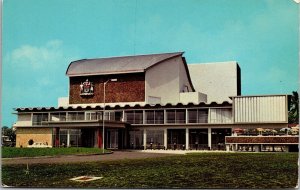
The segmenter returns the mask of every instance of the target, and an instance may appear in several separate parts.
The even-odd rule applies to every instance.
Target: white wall
[[[20,113],[18,114],[18,118],[17,122],[12,126],[30,126],[32,125],[31,114],[32,113]]]
[[[69,106],[69,97],[59,97],[58,100],[58,107],[64,107]]]
[[[206,104],[207,99],[207,95],[205,94],[203,94],[199,92],[182,92],[184,93],[180,93],[180,102],[184,104],[192,103],[197,104],[201,103],[199,102],[205,102]]]
[[[269,96],[251,96],[233,97],[234,111],[234,118],[236,123],[253,122],[287,122],[288,115],[287,112],[288,108],[287,101],[287,95],[271,95]]]
[[[155,66],[147,70],[145,76],[145,95],[146,100],[148,100],[148,96],[159,97],[161,98],[161,102],[162,104],[171,103],[178,103],[180,99],[179,98],[180,87],[179,86],[179,78],[180,80],[179,73],[179,65],[182,64],[182,60],[179,56],[178,58],[174,58],[166,61]]]
[[[191,76],[191,79],[196,91],[207,94],[207,102],[209,103],[213,101],[220,103],[227,101],[231,102],[229,96],[237,96],[237,62],[233,61],[231,62],[207,63],[188,64],[189,71]]]

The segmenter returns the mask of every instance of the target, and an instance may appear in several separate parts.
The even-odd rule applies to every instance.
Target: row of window
[[[155,110],[133,110],[124,112],[124,118],[122,111],[107,111],[104,116],[104,120],[119,121],[123,121],[133,124],[161,124],[168,123],[172,124],[189,123],[224,123],[231,122],[231,109],[219,109],[213,108],[211,109],[187,109],[189,110],[181,109]],[[34,113],[32,121],[33,125],[41,125],[43,121],[65,121],[96,120],[103,120],[103,112],[58,112],[56,113],[50,113],[48,116],[48,113]]]

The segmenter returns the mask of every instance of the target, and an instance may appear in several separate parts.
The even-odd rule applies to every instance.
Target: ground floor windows
[[[152,149],[164,149],[164,130],[147,130],[147,139],[146,144],[147,148]]]
[[[186,144],[186,130],[184,129],[168,129],[167,132],[167,149],[183,149],[184,151]]]
[[[142,128],[138,129],[129,129],[105,128],[105,142],[104,144],[106,149],[120,149],[124,148],[137,149],[161,149],[184,150],[207,150],[211,149],[216,150],[225,150],[225,136],[231,136],[231,128],[223,128],[219,129],[215,128],[196,128],[166,129],[154,128],[146,129]],[[54,128],[53,133],[53,147],[102,147],[102,128],[88,128],[74,129]]]
[[[119,134],[118,129],[107,129],[106,136],[106,147],[109,149],[118,149],[119,141]]]
[[[53,146],[56,147],[81,147],[82,145],[82,134],[81,129],[61,129],[55,128],[53,134]]]
[[[129,148],[134,149],[144,149],[143,146],[143,130],[130,130],[129,133]]]
[[[212,143],[211,149],[216,150],[225,150],[225,136],[231,136],[232,132],[231,133],[231,128],[222,128],[218,129],[211,129],[211,145]]]
[[[208,129],[190,129],[189,132],[189,148],[193,150],[207,150],[208,148]]]

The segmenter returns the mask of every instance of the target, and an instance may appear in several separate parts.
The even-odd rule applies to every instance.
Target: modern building
[[[237,150],[246,145],[250,145],[259,152],[264,145],[282,145],[286,147],[298,143],[298,139],[291,140],[292,136],[283,136],[290,140],[286,143],[281,142],[282,136],[276,136],[277,140],[270,141],[262,140],[258,143],[246,140],[249,136],[237,136],[236,129],[255,129],[259,128],[277,130],[288,127],[288,95],[273,95],[241,96],[241,71],[237,62],[226,62],[202,64],[188,64],[182,52],[169,53],[93,59],[85,59],[71,62],[65,74],[69,77],[69,97],[59,98],[57,107],[15,108],[18,119],[14,126],[16,130],[16,147],[27,147],[30,139],[36,142],[41,142],[56,147],[67,147],[74,146],[103,148],[103,137],[105,148],[118,149],[224,149],[226,144],[228,150]]]

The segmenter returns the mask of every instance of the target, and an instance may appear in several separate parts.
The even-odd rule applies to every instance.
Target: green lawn
[[[29,174],[25,174],[26,165],[2,165],[2,182],[7,185],[18,187],[62,187],[66,188],[70,187],[75,188],[240,188],[295,188],[298,176],[297,153],[202,153],[198,154],[180,155],[158,158],[131,160],[127,160],[95,162],[75,164],[47,164],[29,165]],[[99,180],[88,182],[75,182],[68,179],[82,175],[100,176],[104,177]]]
[[[23,148],[7,147],[3,147],[1,148],[2,154],[2,158],[24,157],[46,156],[62,155],[81,154],[93,154],[102,153],[102,149],[96,148],[78,148],[74,147],[66,148]]]

